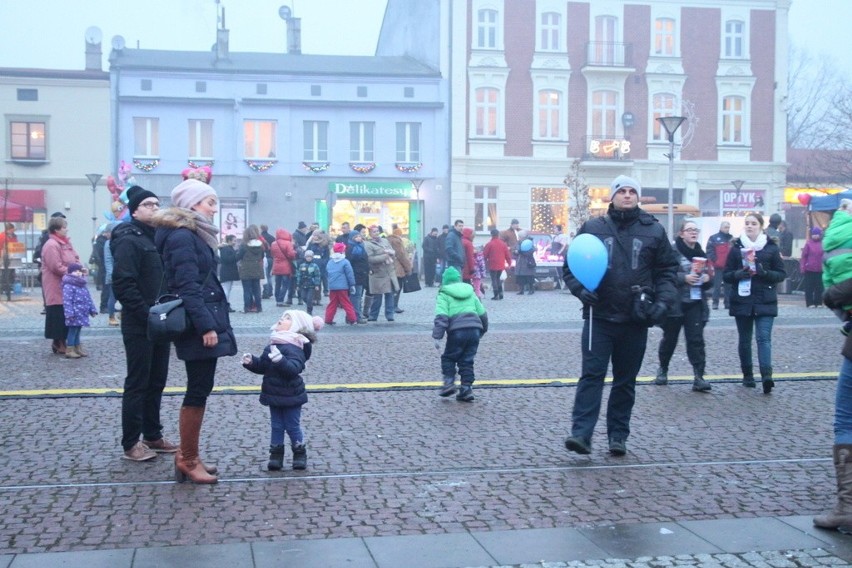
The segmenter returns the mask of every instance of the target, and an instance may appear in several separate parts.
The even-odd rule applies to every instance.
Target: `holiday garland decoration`
[[[245,160],[245,162],[252,171],[257,172],[264,172],[268,170],[273,167],[277,163],[274,161],[263,161]]]
[[[376,166],[376,162],[350,162],[349,164],[351,169],[357,173],[366,174],[372,171]]]
[[[140,170],[145,172],[149,172],[158,167],[160,160],[156,159],[149,161],[145,161],[134,159],[133,161],[134,167]]]
[[[214,160],[208,160],[203,163],[199,162],[196,162],[192,160],[187,160],[188,165],[190,168],[197,169],[205,166],[211,168],[214,164]]]
[[[396,162],[395,166],[397,170],[403,173],[410,173],[417,172],[423,166],[422,162]]]
[[[328,170],[331,162],[308,162],[302,162],[302,164],[305,169],[314,173],[319,173]]]

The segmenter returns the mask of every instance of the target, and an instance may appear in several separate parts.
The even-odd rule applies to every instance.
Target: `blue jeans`
[[[312,313],[314,302],[314,286],[308,287],[299,287],[299,295],[300,299],[304,302],[305,306],[305,310],[307,313],[312,315]]]
[[[275,275],[275,294],[276,303],[284,303],[286,296],[290,289],[290,281],[291,277],[288,275]],[[289,300],[292,302],[292,295]]]
[[[270,414],[271,428],[270,445],[274,446],[279,445],[283,445],[285,432],[288,435],[293,446],[303,443],[304,438],[300,425],[301,406],[291,407],[269,406]]]
[[[605,377],[611,359],[613,380],[607,407],[607,432],[610,439],[626,440],[630,432],[629,424],[635,400],[635,381],[643,360],[647,342],[648,328],[630,323],[618,323],[595,319],[592,325],[592,347],[589,351],[589,319],[584,322],[581,340],[582,358],[582,372],[577,386],[572,414],[572,435],[590,442],[600,411]]]
[[[366,319],[366,314],[363,314],[363,305],[361,300],[363,295],[364,289],[363,285],[356,285],[354,294],[349,294],[350,301],[352,304],[359,319]]]
[[[252,279],[248,280],[242,280],[244,304],[244,311],[247,312],[253,307],[257,308],[257,312],[262,312],[261,295],[261,287],[259,279]]]
[[[67,329],[66,346],[70,347],[79,345],[81,332],[81,326],[68,326]]]
[[[465,328],[447,332],[445,349],[441,357],[442,376],[447,377],[455,377],[457,366],[462,386],[471,386],[475,380],[474,369],[474,359],[477,352],[482,330],[475,328]]]
[[[834,429],[834,444],[852,444],[852,361],[844,356],[840,370],[836,390]]]
[[[771,355],[771,334],[774,320],[774,316],[736,316],[735,319],[739,336],[738,351],[740,362],[743,368],[753,368],[752,353],[752,337],[756,335],[759,368],[772,368]]]
[[[372,294],[372,302],[370,309],[369,319],[373,320],[377,320],[382,303],[382,299],[384,296],[385,310],[385,316],[388,321],[393,321],[395,312],[394,299],[394,293],[385,293],[383,294]]]

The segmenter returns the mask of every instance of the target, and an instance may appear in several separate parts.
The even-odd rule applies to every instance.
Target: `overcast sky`
[[[199,51],[209,49],[214,44],[217,14],[216,0],[23,0],[0,0],[0,67],[24,67],[74,69],[84,69],[84,33],[89,26],[98,26],[103,33],[104,70],[108,69],[107,57],[113,35],[122,35],[128,47],[167,49]],[[281,52],[285,51],[285,24],[278,16],[278,8],[285,3],[291,7],[294,15],[301,18],[303,53],[373,55],[387,0],[221,0],[226,9],[226,24],[230,31],[230,47],[232,51]],[[814,57],[832,57],[852,80],[852,59],[845,55],[845,44],[852,18],[852,0],[793,0],[790,16],[790,34],[792,41],[810,51]]]

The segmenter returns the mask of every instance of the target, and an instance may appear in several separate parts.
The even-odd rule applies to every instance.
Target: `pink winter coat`
[[[293,274],[292,261],[297,257],[293,246],[291,233],[284,229],[278,229],[276,232],[276,238],[270,246],[273,261],[273,265],[271,273],[274,275],[290,276]]]
[[[62,278],[66,274],[68,265],[72,263],[80,263],[80,258],[69,241],[64,242],[52,233],[42,248],[42,268],[42,285],[46,306],[63,305]]]

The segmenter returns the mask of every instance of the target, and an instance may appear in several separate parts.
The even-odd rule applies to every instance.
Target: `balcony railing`
[[[632,44],[608,42],[588,42],[586,50],[586,66],[612,67],[632,67]]]

